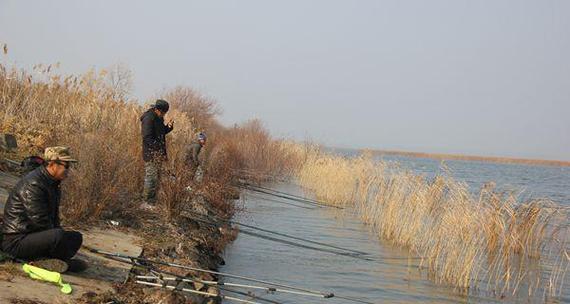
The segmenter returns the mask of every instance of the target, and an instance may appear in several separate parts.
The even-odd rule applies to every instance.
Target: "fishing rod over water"
[[[328,244],[311,240],[304,238],[294,236],[287,234],[258,227],[246,224],[232,220],[225,220],[221,219],[219,220],[228,224],[233,224],[239,226],[272,234],[287,238],[301,241],[330,248],[341,250],[354,253],[351,255],[368,255],[368,253],[361,251],[350,249]],[[204,219],[203,215],[190,211],[184,211],[195,216],[192,219],[203,223],[217,226],[218,224],[212,221],[213,220]],[[319,249],[317,248],[311,247],[308,249]],[[240,229],[241,232],[247,231]],[[253,235],[254,233],[249,232]]]
[[[344,209],[343,207],[337,206],[329,203],[308,198],[280,191],[273,189],[260,186],[245,182],[238,182],[235,186],[240,188],[245,189],[252,191],[286,199],[308,204],[339,209]]]
[[[303,205],[286,202],[282,200],[277,200],[279,199],[275,197],[273,198],[269,198],[268,195],[264,195],[263,193],[257,193],[253,191],[250,192],[252,193],[247,193],[248,197],[250,196],[254,198],[261,199],[264,201],[275,202],[275,203],[288,205],[304,209],[313,210],[320,208],[324,208],[321,206],[315,206],[307,204]]]
[[[325,247],[337,249],[342,251],[333,250],[324,248],[320,248],[299,243],[253,232],[245,229],[241,229],[238,231],[247,235],[267,240],[301,248],[324,252],[371,262],[377,262],[382,263],[382,261],[393,260],[414,260],[421,259],[421,257],[407,257],[403,258],[389,257],[380,257],[378,258],[370,257],[370,253],[336,246],[324,243],[314,241],[282,233],[265,229],[258,227],[245,224],[230,220],[219,219],[219,220],[228,224],[233,224],[240,226],[292,239]],[[203,219],[203,215],[189,211],[184,211],[184,213],[188,213],[194,216],[190,219],[215,227],[219,227],[219,224],[207,219]]]

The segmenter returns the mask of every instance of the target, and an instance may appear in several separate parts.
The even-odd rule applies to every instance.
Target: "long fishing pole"
[[[238,294],[243,295],[266,302],[274,304],[282,304],[279,302],[275,301],[258,296],[249,292],[242,292],[223,288],[222,286],[226,286],[239,285],[214,281],[208,281],[197,278],[193,278],[185,276],[181,276],[177,274],[161,270],[159,271],[150,266],[136,265],[146,269],[150,271],[154,276],[136,276],[137,279],[152,280],[157,280],[163,282],[165,281],[201,283],[205,285],[214,285],[219,286],[219,289],[231,292]],[[257,289],[266,288],[270,290],[271,288],[256,286],[248,285],[244,285],[248,288]],[[165,274],[172,276],[172,278],[164,277]]]
[[[290,235],[250,225],[241,223],[233,220],[221,220],[227,223],[252,229],[272,234],[287,238],[288,238],[326,247],[337,249],[339,250],[351,252],[357,255],[368,255],[368,253],[356,250],[341,247],[324,243],[311,240]],[[203,219],[197,218],[193,218],[194,220],[206,223],[216,225],[213,222],[202,218]],[[185,211],[192,214],[197,216],[202,217],[202,215],[189,211]],[[320,249],[318,248],[310,247],[309,249]],[[244,229],[239,231],[245,231]]]
[[[237,187],[249,190],[274,196],[303,203],[328,207],[340,209],[345,209],[339,206],[333,205],[329,203],[323,202],[289,194],[285,194],[270,192],[271,190],[262,189],[250,184],[242,184]]]
[[[123,261],[123,262],[132,264],[136,261],[149,264],[154,264],[173,267],[183,269],[199,272],[223,276],[225,277],[238,279],[274,286],[316,294],[324,298],[330,298],[336,296],[332,293],[324,292],[306,289],[298,287],[277,283],[262,280],[239,275],[214,271],[179,264],[147,259],[143,258],[100,250],[86,246],[82,246],[91,252],[111,257],[119,258],[131,261],[132,262]]]
[[[329,204],[331,203],[324,202],[293,194],[274,189],[261,186],[245,182],[246,183],[241,183],[246,187],[251,187],[255,188],[259,190],[263,190],[268,191],[286,196],[306,201],[324,205],[331,207],[335,207],[336,206]]]
[[[171,281],[180,282],[178,281],[187,282],[198,282],[207,285],[225,286],[243,288],[256,289],[265,291],[269,293],[274,293],[274,292],[294,294],[297,295],[310,296],[322,298],[322,296],[317,294],[305,292],[290,290],[283,289],[271,287],[259,286],[226,282],[210,281],[189,278],[177,276],[169,277],[143,276],[137,276],[137,278],[142,279],[158,279],[166,281]]]
[[[249,193],[248,196],[251,196],[255,198],[265,200],[263,201],[268,201],[282,204],[294,206],[300,208],[312,210],[314,210],[318,208],[322,208],[322,206],[317,206],[313,207],[303,206],[295,204],[282,201],[272,198],[264,197],[255,193]]]
[[[261,186],[257,185],[244,181],[238,181],[237,186],[243,188],[252,188],[256,190],[272,191],[271,192],[271,194],[276,195],[281,195],[281,197],[289,199],[294,199],[303,201],[327,206],[331,207],[335,206],[327,202],[320,201],[306,197],[293,194]]]
[[[200,295],[208,297],[212,297],[219,298],[227,300],[250,304],[261,304],[261,303],[237,298],[223,295],[219,295],[211,293],[199,291],[191,289],[185,288],[179,288],[175,286],[166,285],[158,283],[154,283],[145,281],[136,280],[135,283],[139,284],[144,285],[163,288],[173,290],[177,290]]]
[[[264,190],[246,186],[235,186],[242,189],[243,189],[272,196],[301,203],[306,204],[313,206],[326,207],[338,207],[327,204],[319,203],[316,202],[303,199],[294,198],[274,193],[269,192]]]
[[[237,294],[250,297],[253,299],[258,300],[269,303],[276,304],[281,304],[281,302],[276,301],[265,298],[254,294],[250,292],[244,292],[226,288],[222,287],[219,287],[219,289],[223,291]]]
[[[291,199],[295,199],[307,202],[324,205],[329,206],[330,204],[328,203],[319,201],[305,197],[296,195],[289,193],[284,192],[273,189],[260,186],[248,183],[241,183],[240,186],[244,188],[251,189],[259,191],[263,191],[263,193],[265,193],[269,192],[272,194],[276,194],[280,195],[285,198]]]
[[[240,230],[240,234],[241,233],[268,240],[285,244],[297,247],[314,250],[322,252],[325,252],[337,255],[369,261],[375,261],[372,259],[349,253],[340,252],[332,250],[319,248],[314,247],[296,243],[285,240],[279,239],[272,237],[259,234],[250,231],[244,230]]]
[[[229,283],[213,281],[207,281],[199,279],[190,278],[181,276],[176,274],[164,271],[159,271],[153,270],[153,273],[160,275],[158,276],[137,276],[137,278],[146,279],[158,279],[166,281],[187,282],[199,282],[206,285],[228,286],[264,290],[269,293],[276,292],[288,293],[292,294],[308,296],[313,296],[322,298],[322,294],[316,294],[313,292],[300,292],[292,290],[286,290],[278,288],[243,284],[233,283]],[[330,298],[334,297],[351,301],[356,302],[367,304],[375,304],[370,302],[363,300],[359,298],[337,295],[330,293],[330,296],[323,297],[326,298]],[[172,275],[172,278],[164,277],[163,278],[162,274]],[[266,299],[260,298],[266,301],[272,301]]]

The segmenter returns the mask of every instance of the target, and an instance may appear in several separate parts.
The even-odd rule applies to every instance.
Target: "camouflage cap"
[[[60,146],[56,146],[58,147],[49,147],[45,149],[44,154],[44,160],[47,161],[56,161],[77,162],[77,160],[72,158],[68,147]]]

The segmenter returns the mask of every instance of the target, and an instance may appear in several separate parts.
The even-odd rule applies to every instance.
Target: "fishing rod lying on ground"
[[[85,246],[82,246],[90,252],[114,258],[122,259],[121,262],[142,266],[151,264],[167,266],[176,268],[205,273],[222,276],[222,277],[238,279],[258,283],[267,285],[272,287],[263,287],[266,288],[271,288],[278,289],[274,287],[279,287],[281,292],[285,292],[285,290],[294,291],[298,291],[306,293],[316,297],[325,298],[331,298],[333,297],[366,304],[374,304],[374,303],[351,297],[336,295],[332,293],[328,292],[317,291],[299,287],[287,285],[239,275],[214,271],[173,263],[148,259],[116,253],[109,252]]]
[[[202,279],[184,277],[170,272],[152,270],[153,276],[136,276],[137,279],[150,280],[155,280],[164,281],[163,285],[169,282],[176,282],[178,283],[183,282],[192,283],[197,282],[206,285],[227,286],[240,288],[244,288],[262,290],[268,293],[285,293],[304,296],[308,296],[322,298],[330,298],[335,297],[341,299],[345,299],[350,301],[368,304],[374,304],[372,303],[358,298],[335,295],[331,293],[327,295],[323,296],[323,293],[319,294],[312,292],[305,292],[272,287],[260,286],[234,283],[228,282],[229,283],[224,282],[201,280]],[[272,303],[278,303],[278,302],[266,299],[263,298],[251,293],[245,293],[232,290],[228,291],[249,296],[253,298]],[[164,274],[172,276],[173,277],[163,277]],[[228,289],[220,288],[224,290]]]
[[[85,246],[84,247],[90,252],[111,257],[113,257],[130,261],[124,261],[122,262],[133,264],[136,262],[140,263],[161,265],[193,271],[211,274],[231,278],[239,279],[268,285],[315,294],[323,298],[329,298],[334,296],[334,294],[330,293],[311,290],[301,288],[262,280],[228,273],[225,273],[209,270],[173,263],[130,256],[118,253],[109,252]]]
[[[252,292],[243,292],[235,290],[222,287],[219,287],[220,290],[224,291],[241,295],[248,296],[254,299],[269,303],[274,304],[281,304],[281,302],[279,302],[272,300],[267,299],[256,295],[251,293]]]
[[[242,303],[253,304],[260,304],[260,303],[242,299],[237,298],[228,296],[205,292],[195,290],[186,288],[178,288],[177,286],[165,285],[166,284],[148,282],[146,281],[136,280],[135,283],[139,284],[144,285],[163,288],[175,291],[181,291],[204,296],[210,297],[214,297]]]
[[[257,286],[240,284],[243,286],[239,286],[239,284],[226,283],[220,282],[203,280],[197,277],[181,276],[170,272],[164,271],[159,271],[151,267],[145,266],[140,266],[146,268],[151,272],[152,276],[136,276],[137,279],[150,280],[156,280],[161,282],[165,284],[170,281],[180,284],[181,282],[192,283],[199,283],[210,286],[215,285],[221,290],[250,297],[250,298],[274,304],[282,304],[279,302],[275,301],[256,295],[251,291],[245,292],[224,288],[224,286],[233,286],[249,288],[254,289],[266,289],[267,293],[273,292],[266,288]],[[172,277],[166,277],[163,275],[169,275]]]
[[[279,292],[299,295],[310,296],[315,296],[321,298],[323,296],[311,293],[296,291],[289,290],[271,287],[259,286],[243,284],[231,283],[227,282],[209,281],[202,280],[198,279],[194,279],[182,278],[178,276],[168,277],[144,276],[137,276],[138,279],[159,279],[164,281],[185,282],[196,282],[208,285],[225,286],[243,288],[256,289],[265,291],[269,293]]]

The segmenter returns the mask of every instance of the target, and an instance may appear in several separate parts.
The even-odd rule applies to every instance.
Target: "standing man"
[[[71,157],[68,147],[50,147],[45,150],[45,163],[30,172],[19,181],[11,192],[4,209],[2,231],[3,237],[2,250],[17,258],[28,260],[44,259],[35,264],[58,272],[73,271],[80,271],[86,268],[86,264],[82,260],[72,259],[82,244],[82,233],[64,230],[60,225],[59,208],[61,194],[60,183],[67,178],[71,164],[78,161]]]
[[[152,107],[144,113],[140,119],[141,124],[143,151],[143,159],[145,163],[144,189],[143,194],[143,203],[140,208],[153,210],[155,208],[156,202],[156,197],[158,190],[162,162],[167,159],[166,142],[166,135],[173,130],[174,121],[170,121],[166,126],[164,123],[164,117],[169,109],[169,105],[167,101],[158,99]]]
[[[207,138],[205,132],[200,132],[197,136],[196,140],[193,141],[188,147],[186,154],[186,162],[190,169],[190,174],[191,178],[195,178],[197,181],[201,181],[201,174],[195,175],[200,172],[198,172],[199,168],[201,173],[201,166],[200,168],[201,163],[199,159],[199,155],[202,148],[206,143]]]

